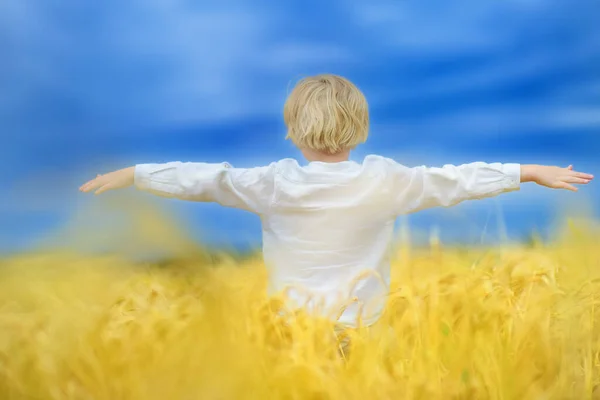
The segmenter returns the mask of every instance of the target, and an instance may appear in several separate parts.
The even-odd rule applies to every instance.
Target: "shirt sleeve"
[[[390,186],[394,187],[395,207],[398,214],[406,214],[433,207],[450,207],[466,200],[481,199],[492,197],[507,192],[515,191],[520,189],[520,164],[509,164],[477,162],[458,166],[448,165],[441,167],[427,167],[423,166],[410,168],[395,163],[392,167],[392,182]]]
[[[140,164],[135,166],[135,185],[138,189],[152,193],[160,196],[200,202],[215,202],[224,206],[238,208],[260,214],[264,213],[270,205],[273,196],[274,178],[274,164],[264,167],[250,168],[246,169],[233,167],[227,163],[212,164],[208,163],[194,163],[170,162],[163,164]]]

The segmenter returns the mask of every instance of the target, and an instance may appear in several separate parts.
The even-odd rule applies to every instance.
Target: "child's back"
[[[366,99],[353,84],[341,77],[325,75],[305,79],[297,85],[286,103],[284,115],[289,137],[300,149],[310,163],[302,168],[295,160],[285,159],[267,166],[247,169],[234,168],[228,164],[184,163],[144,164],[100,176],[81,187],[83,191],[97,190],[97,192],[129,186],[135,182],[137,187],[160,195],[195,201],[211,201],[227,206],[245,209],[260,215],[262,221],[264,257],[269,271],[269,291],[276,294],[285,290],[298,308],[304,306],[336,319],[344,325],[354,325],[359,315],[365,324],[375,323],[381,312],[389,289],[390,245],[396,216],[436,206],[450,206],[465,200],[483,198],[518,189],[520,182],[533,181],[549,187],[576,190],[571,184],[588,183],[592,176],[565,168],[477,162],[460,166],[447,165],[442,168],[408,168],[392,160],[378,156],[368,156],[360,164],[349,160],[349,152],[367,139],[369,118]]]
[[[264,230],[264,255],[266,264],[270,267],[270,290],[277,293],[290,285],[289,296],[301,305],[306,301],[307,294],[314,296],[309,306],[325,306],[321,311],[336,317],[345,309],[340,319],[340,323],[351,324],[355,323],[360,303],[365,303],[365,323],[373,322],[381,311],[389,282],[389,249],[394,223],[394,214],[386,182],[385,160],[378,157],[369,157],[361,164],[350,161],[336,163],[314,162],[302,168],[293,160],[284,160],[278,163],[273,202],[270,212],[262,218]],[[356,297],[358,301],[349,304],[351,297]]]

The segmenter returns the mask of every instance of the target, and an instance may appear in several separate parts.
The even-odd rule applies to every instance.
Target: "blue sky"
[[[567,164],[598,175],[600,144],[600,4],[595,0],[557,1],[526,0],[484,1],[293,1],[281,2],[228,0],[219,2],[166,0],[82,2],[75,1],[5,0],[0,5],[0,125],[4,144],[0,149],[3,193],[0,211],[0,251],[13,251],[33,247],[101,198],[84,197],[75,190],[82,181],[99,172],[143,162],[182,161],[230,162],[237,166],[252,166],[299,155],[286,140],[281,111],[289,87],[302,76],[324,72],[338,73],[352,79],[369,98],[372,124],[370,141],[352,156],[358,160],[370,153],[379,153],[411,166],[484,161]],[[564,210],[578,212],[585,201],[597,212],[600,190],[594,184],[576,194],[554,192],[530,186],[496,199],[468,203],[451,210],[430,210],[409,218],[415,230],[426,232],[438,224],[443,238],[471,244],[499,238],[497,218],[500,212],[510,238],[521,238],[533,229],[548,231]],[[257,245],[260,239],[259,219],[236,210],[225,210],[214,205],[161,202],[185,221],[194,238],[214,244]]]

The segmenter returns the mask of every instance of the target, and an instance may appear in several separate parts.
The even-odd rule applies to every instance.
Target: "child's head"
[[[366,141],[368,135],[369,121],[368,105],[364,95],[356,86],[346,79],[340,76],[325,74],[302,79],[295,87],[285,103],[284,112],[284,120],[288,130],[287,138],[291,139],[297,147],[326,154],[335,154],[349,150]]]

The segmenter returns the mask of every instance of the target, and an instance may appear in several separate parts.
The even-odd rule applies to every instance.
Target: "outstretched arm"
[[[409,213],[432,207],[450,207],[466,200],[489,198],[507,192],[519,190],[521,183],[534,182],[543,186],[559,189],[578,190],[572,185],[588,183],[594,176],[574,171],[572,167],[564,168],[548,166],[490,163],[477,162],[458,166],[449,165],[439,168],[420,167],[408,168],[398,164],[394,165],[392,174],[396,197],[396,208],[399,213]]]
[[[134,185],[139,189],[164,197],[178,198],[184,200],[204,202],[215,202],[225,206],[239,208],[258,213],[262,213],[265,208],[269,206],[273,189],[273,170],[272,166],[244,169],[234,168],[226,163],[217,164],[172,162],[163,164],[142,164],[101,175],[81,186],[80,191],[85,192],[95,191],[96,195],[111,190],[126,188]]]

